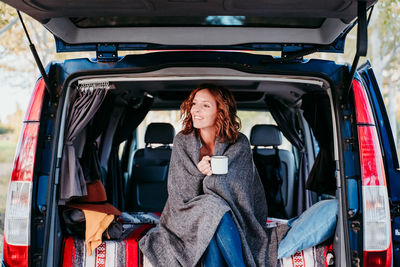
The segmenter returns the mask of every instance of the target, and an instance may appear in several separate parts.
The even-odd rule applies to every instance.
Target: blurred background
[[[4,215],[9,181],[12,169],[14,155],[18,140],[23,117],[36,81],[39,76],[39,72],[32,56],[24,33],[15,10],[0,2],[0,247],[0,257],[2,250]],[[400,151],[400,105],[399,101],[400,69],[400,0],[381,0],[374,8],[369,27],[369,44],[368,55],[384,97],[396,143],[398,156]],[[64,60],[69,58],[86,57],[95,57],[95,53],[70,53],[56,54],[54,38],[43,26],[27,16],[23,15],[28,30],[44,65],[48,64],[50,60]],[[356,28],[347,36],[345,54],[337,54],[320,53],[309,56],[309,58],[317,58],[328,59],[351,64],[355,55]],[[365,62],[366,58],[361,58],[360,63]],[[119,56],[130,52],[123,53],[119,52]]]

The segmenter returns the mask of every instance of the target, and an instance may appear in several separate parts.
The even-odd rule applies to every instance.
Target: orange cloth
[[[89,256],[91,256],[93,252],[102,242],[102,234],[108,227],[114,219],[114,215],[94,211],[81,209],[84,213],[86,221],[86,228],[85,237],[86,249]]]

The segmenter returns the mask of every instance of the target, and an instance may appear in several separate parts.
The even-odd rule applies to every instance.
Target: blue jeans
[[[241,241],[239,233],[237,227],[228,211],[222,218],[218,227],[205,252],[203,262],[205,267],[218,267],[222,266],[237,267],[245,267],[242,252]]]

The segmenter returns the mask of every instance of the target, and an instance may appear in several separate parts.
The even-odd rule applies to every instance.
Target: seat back
[[[294,214],[294,201],[295,171],[294,156],[290,151],[278,149],[278,146],[282,144],[282,136],[280,131],[277,126],[264,124],[254,125],[251,131],[250,138],[250,143],[254,146],[253,151],[253,158],[263,184],[268,204],[269,212],[269,217],[284,218],[291,218]]]
[[[167,189],[167,182],[169,163],[172,150],[171,146],[175,133],[174,127],[168,123],[150,123],[146,129],[145,138],[146,147],[144,149],[140,149],[135,153],[131,179],[132,184],[128,192],[129,211],[140,211],[161,212],[163,209],[168,196]],[[158,144],[161,146],[153,147],[154,144]]]

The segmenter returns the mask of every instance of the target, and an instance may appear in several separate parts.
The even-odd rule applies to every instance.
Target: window
[[[211,27],[222,26],[239,27],[237,26],[258,27],[288,27],[311,28],[320,28],[325,18],[301,18],[279,17],[246,16],[131,16],[127,17],[121,16],[110,16],[108,17],[80,17],[70,18],[71,22],[75,24],[78,27],[82,28],[105,27],[164,27],[168,26],[185,27],[183,26],[191,27],[206,26]]]
[[[139,125],[137,133],[138,141],[138,147],[141,148],[145,147],[144,138],[145,132],[148,125],[153,122],[164,122],[169,123],[173,125],[177,134],[182,128],[180,117],[180,110],[164,110],[162,111],[150,111],[140,125]],[[238,111],[238,115],[241,120],[242,124],[241,132],[250,138],[250,132],[252,127],[257,124],[272,124],[277,125],[270,113],[266,111]],[[282,135],[282,145],[278,148],[292,151],[292,146],[288,140]]]

